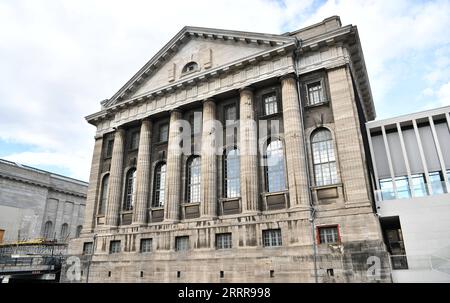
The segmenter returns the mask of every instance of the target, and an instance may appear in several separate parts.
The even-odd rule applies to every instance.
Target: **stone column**
[[[182,148],[180,145],[182,132],[181,131],[181,126],[180,121],[182,114],[180,110],[176,109],[171,112],[169,130],[168,149],[167,162],[166,189],[164,205],[164,222],[175,222],[179,220],[179,211],[181,200],[181,172]]]
[[[136,202],[133,214],[133,224],[145,224],[147,220],[147,209],[149,193],[150,172],[151,162],[151,150],[150,146],[151,142],[151,138],[152,124],[150,120],[146,119],[142,121],[140,133],[139,145],[137,162],[136,191]]]
[[[119,222],[119,215],[120,207],[122,199],[122,184],[123,166],[125,133],[125,129],[120,128],[116,130],[114,141],[110,172],[109,183],[106,217],[106,225],[113,226],[118,226]]]
[[[344,186],[347,200],[346,203],[362,203],[368,205],[370,204],[369,197],[369,183],[367,175],[366,177],[367,168],[365,164],[365,156],[362,139],[353,87],[350,72],[347,67],[341,67],[328,71],[328,75],[331,98],[331,103],[335,126],[335,137],[337,148],[336,156],[338,157],[341,181]]]
[[[99,190],[101,168],[102,156],[103,137],[96,137],[95,142],[91,165],[90,175],[88,188],[87,193],[85,213],[83,228],[83,233],[88,233],[92,232],[95,225],[96,210],[97,208],[96,202],[98,199]]]
[[[295,74],[289,74],[281,77],[282,97],[283,119],[285,145],[289,194],[290,208],[299,207],[303,207],[307,208],[309,205],[307,173],[306,168],[303,134],[303,122],[301,118],[299,101],[297,92]]]
[[[212,99],[208,99],[203,102],[203,121],[201,157],[201,203],[200,212],[202,217],[212,218],[217,216],[217,176],[216,153],[216,131],[215,127],[216,115],[216,105]]]
[[[257,129],[255,119],[255,113],[253,99],[253,92],[251,88],[247,87],[240,89],[240,135],[239,139],[240,167],[241,196],[242,202],[242,213],[254,213],[258,212],[258,204],[259,198],[258,181],[257,134]]]

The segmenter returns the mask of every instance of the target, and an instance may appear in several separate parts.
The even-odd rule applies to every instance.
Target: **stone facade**
[[[356,26],[342,26],[339,17],[334,16],[304,29],[281,35],[274,35],[201,28],[185,27],[110,99],[103,101],[101,111],[87,117],[88,122],[98,127],[88,193],[85,226],[81,237],[70,242],[69,253],[81,257],[81,281],[98,282],[315,282],[391,282],[389,260],[374,210],[363,139],[365,121],[374,119],[375,113]],[[330,170],[320,170],[320,179],[312,139],[320,130],[329,135],[327,145]],[[230,176],[226,169],[229,149],[239,149],[238,175]],[[195,169],[195,157],[200,157],[199,179],[192,179]],[[202,113],[200,130],[196,131],[195,113]],[[187,136],[184,129],[187,120],[193,128]],[[269,162],[274,156],[281,160],[272,166]],[[231,177],[239,179],[239,185],[228,182]],[[219,240],[222,236],[228,241],[224,248]],[[165,194],[160,194],[162,175]],[[191,141],[179,143],[185,136]],[[86,250],[91,244],[95,253]],[[100,211],[104,202],[107,210]],[[61,280],[69,281],[64,273]]]
[[[84,218],[86,195],[88,184],[84,182],[4,160],[0,160],[0,229],[5,230],[3,242],[8,243],[20,241],[35,240],[41,238],[49,240],[56,240],[64,243],[80,234]]]

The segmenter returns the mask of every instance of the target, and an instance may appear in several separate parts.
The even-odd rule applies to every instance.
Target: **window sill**
[[[277,117],[282,116],[282,113],[280,112],[276,112],[278,113],[275,113],[267,115],[261,115],[258,117],[260,121],[261,120],[265,120]]]
[[[319,103],[313,104],[309,104],[305,105],[305,108],[309,109],[310,108],[320,107],[326,105],[328,106],[330,102],[327,100],[325,101],[323,101]]]
[[[201,202],[183,202],[182,201],[181,206],[199,205],[201,204]]]
[[[163,145],[168,143],[168,140],[164,141],[161,141],[154,143],[156,147],[157,146]]]
[[[315,186],[311,186],[311,189],[314,190],[327,189],[332,188],[343,187],[343,184],[341,183],[336,183],[334,184],[325,185]]]
[[[152,206],[151,209],[152,211],[157,210],[164,210],[164,206]]]
[[[271,192],[263,192],[260,194],[264,197],[270,196],[274,196],[282,194],[284,194],[288,193],[288,190],[281,190],[283,191]]]

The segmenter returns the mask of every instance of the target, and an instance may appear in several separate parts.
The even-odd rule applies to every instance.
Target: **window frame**
[[[109,244],[109,254],[116,254],[121,252],[121,240],[111,240]]]
[[[217,250],[219,250],[232,249],[233,245],[232,244],[232,234],[231,232],[227,232],[225,233],[217,233],[215,236],[215,245]]]
[[[267,91],[266,91],[261,94],[261,98],[262,114],[263,117],[269,117],[278,115],[281,113],[280,94],[279,94],[277,89],[271,89]],[[271,103],[276,105],[276,111],[271,113],[267,113],[266,102],[266,97],[268,97],[273,96],[271,95],[275,96],[275,102],[271,102]]]
[[[175,251],[180,252],[186,251],[190,250],[190,238],[188,235],[184,235],[182,236],[176,236],[175,239]],[[184,243],[180,243],[183,241],[185,241]],[[182,245],[180,247],[180,244],[184,244]]]
[[[239,150],[236,145],[235,146],[225,149],[225,153],[222,157],[222,167],[223,165],[222,174],[222,178],[223,182],[222,186],[223,190],[222,194],[223,198],[228,199],[237,198],[241,197],[240,176],[240,157]],[[229,153],[232,151],[236,151],[236,155],[231,159],[237,162],[237,175],[233,177],[229,177],[228,168],[228,164],[230,163],[229,158]],[[232,196],[228,194],[229,185],[228,187],[228,181],[236,181],[232,183],[238,184],[236,190],[238,195]]]
[[[167,169],[167,165],[165,161],[159,161],[155,166],[153,177],[153,196],[152,207],[163,207],[165,202],[165,195],[166,193],[165,188]],[[163,179],[163,187],[165,187],[161,189],[161,185]],[[165,166],[164,172],[160,169]],[[162,202],[161,199],[161,192],[163,193],[162,198]],[[157,183],[157,182],[159,181],[159,187]],[[164,174],[164,177],[160,177]],[[156,202],[158,199],[158,203]]]
[[[264,168],[264,183],[265,188],[264,189],[266,193],[273,193],[282,192],[287,190],[286,173],[287,173],[286,164],[286,159],[284,141],[277,137],[269,138],[266,142],[264,150],[263,158]],[[269,171],[268,160],[268,149],[271,144],[276,141],[278,141],[281,143],[281,147],[276,150],[281,150],[282,157],[281,162],[282,170],[280,169],[273,171]],[[270,181],[269,173],[275,173],[280,177],[282,171],[282,178],[279,180],[282,180],[283,186],[282,186],[276,190],[270,190]]]
[[[83,248],[82,255],[92,255],[94,251],[93,248],[93,244],[95,243],[91,242],[84,242],[83,244]],[[88,250],[87,247],[90,247]]]
[[[303,81],[303,85],[304,89],[303,89],[306,102],[307,103],[303,106],[307,108],[310,107],[314,107],[323,105],[327,104],[331,101],[330,100],[328,92],[328,87],[325,74],[323,74],[317,75],[317,74],[313,76],[308,76],[306,81]],[[322,96],[323,100],[321,102],[312,104],[310,101],[309,91],[308,86],[315,83],[319,81],[322,89]]]
[[[323,187],[337,185],[340,181],[338,167],[338,158],[336,154],[336,150],[335,141],[332,131],[328,128],[323,126],[313,130],[310,134],[309,139],[311,155],[312,171],[314,179],[314,183],[316,187]],[[325,140],[321,139],[321,140],[315,142],[314,139],[320,132],[326,132],[329,134],[329,138]],[[324,173],[324,169],[328,165],[329,176],[330,183],[325,182]],[[316,167],[320,167],[320,172],[321,182],[319,182],[317,171]],[[329,144],[325,150],[319,145],[324,143]],[[324,154],[327,156],[327,161],[322,162],[322,158]],[[317,150],[318,154],[318,161],[321,161],[316,164],[316,158],[315,154]],[[334,160],[330,161],[331,150],[332,152],[333,159]],[[318,147],[316,151],[316,146]]]
[[[153,250],[153,238],[141,238],[140,241],[140,253],[151,253]],[[146,243],[146,245],[143,244]],[[151,244],[148,244],[149,243]]]
[[[114,147],[114,138],[110,138],[106,140],[105,146],[104,159],[108,159],[112,158],[113,151]]]
[[[201,157],[197,155],[193,155],[188,158],[186,164],[186,188],[185,195],[186,193],[185,202],[188,203],[197,203],[201,202]],[[198,160],[198,165],[194,166],[199,168],[198,175],[198,182],[193,183],[192,180],[192,166],[193,162]],[[195,189],[196,193],[194,197],[196,198],[196,202],[192,198],[192,190]]]
[[[99,199],[99,203],[97,209],[97,215],[101,216],[104,215],[105,215],[107,202],[108,196],[109,183],[110,173],[107,173],[103,175],[101,183],[101,191]],[[107,185],[105,189],[105,181],[107,181]]]
[[[165,122],[158,125],[158,130],[157,143],[164,143],[168,142],[170,129],[170,126],[168,122]],[[165,138],[162,138],[165,140],[161,140],[162,134],[162,130],[163,128],[167,128],[167,130]]]
[[[262,231],[262,246],[266,248],[277,247],[282,247],[283,245],[281,228],[273,228],[271,229],[266,229]],[[268,235],[268,237],[265,236]]]
[[[192,73],[196,72],[200,70],[200,65],[195,61],[190,61],[186,63],[181,70],[181,76],[188,75]],[[191,66],[193,66],[193,69],[187,69]]]
[[[62,240],[66,239],[70,235],[69,224],[67,223],[63,223],[61,226],[59,238]]]
[[[134,209],[134,205],[136,196],[136,187],[137,171],[136,167],[132,167],[127,170],[125,179],[124,198],[123,204],[122,211],[131,211]],[[130,178],[133,182],[133,184],[130,190]],[[130,202],[129,200],[130,197]]]
[[[318,245],[326,245],[341,244],[341,238],[340,225],[338,224],[328,224],[330,225],[325,225],[317,226],[316,229],[316,240]],[[321,236],[320,231],[323,230],[328,229],[332,229],[330,228],[335,228],[336,230],[336,237],[337,237],[335,242],[322,242],[321,240]]]
[[[133,151],[138,150],[139,146],[140,137],[140,133],[138,130],[134,130],[130,132],[129,139],[129,151]],[[135,143],[136,145],[136,146],[134,145]]]

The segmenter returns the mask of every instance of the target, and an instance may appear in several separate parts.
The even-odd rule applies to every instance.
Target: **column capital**
[[[279,81],[281,82],[285,80],[291,79],[296,80],[297,78],[297,76],[293,73],[289,73],[284,75],[283,75],[279,77]]]
[[[182,112],[181,108],[177,107],[178,108],[170,109],[169,112],[170,114],[175,113],[182,113]]]
[[[215,99],[211,98],[213,97],[209,97],[207,98],[202,100],[202,104],[209,103],[207,102],[211,102],[215,103]]]
[[[249,86],[243,86],[245,87],[241,87],[239,90],[239,92],[242,96],[243,93],[246,93],[253,94],[254,88]]]

